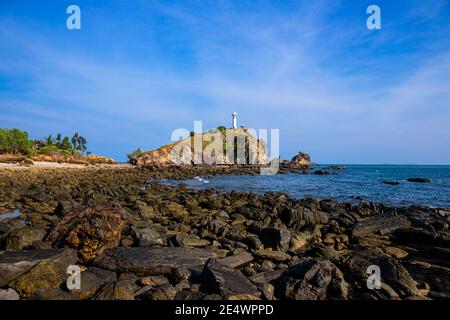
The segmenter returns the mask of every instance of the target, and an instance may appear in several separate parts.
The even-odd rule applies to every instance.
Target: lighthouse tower
[[[232,114],[233,123],[232,121],[233,127],[233,129],[237,129],[237,114],[238,113],[234,112]]]

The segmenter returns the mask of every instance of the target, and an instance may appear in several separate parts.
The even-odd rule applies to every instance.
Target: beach
[[[294,198],[283,192],[252,193],[219,191],[211,188],[191,189],[182,180],[198,178],[208,179],[217,175],[258,175],[258,168],[242,166],[135,167],[128,165],[100,165],[77,167],[52,164],[17,170],[3,167],[0,171],[0,259],[0,294],[13,296],[22,299],[45,299],[208,300],[212,299],[315,300],[324,299],[355,300],[448,299],[450,294],[449,235],[448,225],[450,214],[449,208],[432,208],[428,206],[389,206],[361,200],[357,204],[310,197]],[[77,265],[81,273],[81,289],[69,289],[67,267]],[[160,180],[180,181],[171,185],[161,184]],[[370,273],[378,267],[381,273]]]

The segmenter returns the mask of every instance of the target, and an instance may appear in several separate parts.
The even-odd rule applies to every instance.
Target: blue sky
[[[450,164],[450,2],[442,0],[422,1],[199,1],[62,1],[0,0],[0,127],[17,127],[27,131],[33,139],[57,132],[69,135],[76,131],[87,137],[89,150],[125,161],[126,154],[138,147],[147,151],[169,142],[171,133],[176,127],[193,130],[193,120],[202,120],[204,129],[231,124],[231,112],[238,112],[238,122],[252,128],[279,128],[281,156],[288,159],[300,150],[309,152],[315,162],[324,163],[395,163]],[[66,7],[75,3],[81,7],[81,30],[68,31],[66,27]],[[382,30],[366,29],[366,9],[372,3],[381,7]]]

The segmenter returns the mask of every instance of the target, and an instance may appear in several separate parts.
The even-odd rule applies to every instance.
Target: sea
[[[344,202],[357,203],[363,200],[399,207],[401,206],[420,205],[424,206],[450,208],[450,165],[344,165],[346,169],[342,170],[334,170],[326,169],[331,175],[300,174],[296,173],[269,175],[258,175],[254,176],[246,175],[230,175],[206,177],[195,177],[195,179],[183,181],[189,187],[197,189],[212,188],[226,192],[237,191],[252,192],[258,194],[263,194],[270,191],[275,192],[284,192],[295,198],[314,197],[321,199],[334,199]],[[429,178],[430,183],[407,182],[407,178]],[[178,185],[180,181],[166,180],[162,182],[171,185]],[[386,181],[398,181],[400,185],[389,185],[382,183]],[[322,165],[319,169],[325,169],[328,165]]]

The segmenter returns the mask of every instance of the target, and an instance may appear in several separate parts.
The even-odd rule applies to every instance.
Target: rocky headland
[[[270,193],[260,196],[250,193],[222,193],[215,190],[191,190],[182,184],[172,187],[159,184],[158,179],[179,179],[216,174],[256,174],[258,169],[252,166],[212,166],[160,167],[146,166],[146,168],[112,168],[88,167],[84,169],[0,170],[0,299],[125,299],[129,300],[194,299],[370,299],[448,299],[450,295],[450,256],[449,209],[418,207],[393,208],[363,201],[356,205],[312,198],[294,199],[285,194]],[[68,265],[79,265],[81,272],[81,289],[69,290],[66,285]],[[368,267],[375,265],[381,269],[381,288],[373,291],[367,287]]]

